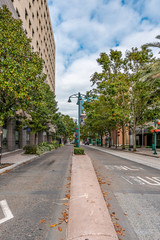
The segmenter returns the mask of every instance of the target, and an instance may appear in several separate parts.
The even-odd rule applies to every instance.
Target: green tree
[[[125,58],[122,58],[122,53],[118,51],[111,50],[109,55],[102,53],[97,61],[101,65],[102,69],[102,73],[94,73],[91,79],[92,83],[97,87],[91,91],[97,96],[98,105],[94,105],[96,114],[99,113],[98,120],[102,119],[106,119],[105,124],[102,120],[102,125],[106,124],[105,125],[108,131],[111,129],[117,128],[122,129],[123,141],[124,146],[124,132],[126,123],[130,122],[130,126],[132,127],[133,135],[133,146],[136,151],[136,130],[137,126],[142,126],[148,121],[152,119],[155,112],[158,106],[159,102],[159,73],[157,76],[156,74],[158,70],[159,60],[154,59],[151,51],[144,47],[139,50],[136,48],[132,48],[131,51],[126,51]],[[153,71],[155,75],[153,77]],[[89,119],[86,121],[92,121]],[[86,113],[88,110],[86,108]]]
[[[110,134],[112,130],[118,128],[122,129],[123,143],[124,148],[124,142],[125,126],[128,121],[129,115],[129,96],[128,92],[129,84],[128,76],[125,71],[126,67],[126,64],[123,59],[121,51],[110,50],[110,54],[108,55],[105,53],[101,53],[100,58],[96,60],[102,66],[102,73],[95,73],[91,80],[93,84],[96,84],[97,88],[92,91],[97,92],[99,101],[103,107],[103,112],[100,114],[107,119],[106,124],[107,122],[107,127]]]
[[[56,127],[57,136],[63,136],[64,138],[64,142],[66,142],[68,138],[70,141],[73,140],[73,136],[75,131],[76,125],[73,120],[69,115],[64,115],[60,113],[58,113],[57,116],[56,120],[56,124],[57,128]]]
[[[24,124],[30,127],[34,133],[38,132],[43,131],[49,132],[50,126],[51,125],[52,125],[56,126],[57,112],[58,108],[57,107],[57,102],[55,101],[55,97],[53,92],[50,89],[49,85],[43,82],[40,83],[36,92],[34,88],[33,90],[30,97],[31,97],[31,101],[28,105],[26,111],[26,112],[30,117],[25,120],[23,124]]]
[[[154,59],[152,53],[149,49],[142,47],[141,51],[136,48],[126,52],[126,56],[128,75],[130,83],[129,93],[130,97],[129,104],[130,102],[130,125],[132,129],[133,133],[133,150],[136,150],[136,130],[137,126],[142,126],[146,123],[153,119],[153,115],[155,111],[155,107],[159,101],[154,95],[160,83],[158,78],[153,79],[151,76],[153,72],[153,66],[159,65],[159,59],[158,62]]]
[[[35,88],[35,92],[46,77],[45,76],[42,71],[43,69],[43,62],[37,53],[31,52],[31,48],[30,44],[31,40],[27,37],[22,27],[22,21],[14,19],[9,11],[5,5],[3,8],[0,8],[0,126],[3,126],[4,122],[8,119],[17,116],[17,111],[21,109],[21,110],[26,111],[33,100],[31,94]]]

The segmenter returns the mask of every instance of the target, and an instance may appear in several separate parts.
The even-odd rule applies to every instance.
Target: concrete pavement
[[[109,213],[101,190],[93,167],[90,158],[86,155],[74,155],[72,159],[72,164],[71,187],[71,194],[69,208],[68,234],[67,240],[119,240],[116,233]]]

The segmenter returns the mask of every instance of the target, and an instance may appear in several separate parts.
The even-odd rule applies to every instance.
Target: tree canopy
[[[55,115],[57,111],[57,105],[54,94],[50,89],[48,85],[44,81],[46,80],[46,76],[43,72],[43,60],[39,57],[39,53],[31,51],[31,39],[28,38],[25,33],[22,26],[22,21],[13,18],[11,13],[5,5],[3,8],[0,8],[0,126],[3,126],[4,122],[8,119],[13,117],[17,118],[21,117],[21,121],[26,125],[30,126],[34,132],[44,130],[48,131],[48,124],[50,123],[54,124],[56,122]],[[20,116],[19,112],[23,112]]]
[[[134,151],[136,147],[136,127],[140,125],[141,126],[147,122],[154,118],[156,112],[160,102],[159,101],[160,97],[159,92],[160,80],[159,67],[160,61],[155,59],[151,51],[145,47],[142,47],[139,51],[138,48],[133,48],[129,51],[127,49],[124,58],[121,51],[111,50],[109,54],[105,53],[101,53],[99,58],[97,60],[98,64],[102,67],[102,72],[100,73],[95,72],[91,79],[92,85],[96,87],[91,91],[90,95],[96,97],[97,100],[91,101],[92,106],[89,107],[89,103],[85,105],[85,109],[87,117],[86,123],[91,126],[93,130],[98,132],[101,125],[103,129],[107,129],[109,132],[114,129],[122,129],[123,143],[124,146],[124,135],[125,127],[129,122],[133,132],[133,139]],[[97,127],[94,130],[93,125]]]

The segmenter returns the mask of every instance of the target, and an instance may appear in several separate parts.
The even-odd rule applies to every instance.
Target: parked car
[[[87,141],[86,140],[85,145],[89,145],[89,142]]]

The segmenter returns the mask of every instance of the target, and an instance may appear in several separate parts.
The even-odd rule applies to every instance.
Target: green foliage
[[[97,61],[102,68],[102,73],[94,73],[91,79],[92,85],[96,86],[89,94],[91,99],[90,103],[85,103],[84,105],[87,118],[85,122],[84,132],[93,137],[97,132],[101,136],[103,132],[108,131],[110,134],[113,129],[122,129],[123,145],[124,146],[125,125],[129,122],[134,136],[134,151],[136,148],[136,132],[135,130],[138,125],[142,126],[147,122],[151,121],[155,117],[160,116],[160,112],[158,111],[160,103],[160,92],[159,88],[160,84],[160,60],[155,60],[151,51],[143,47],[139,50],[136,48],[132,48],[131,51],[126,51],[125,57],[122,57],[122,52],[115,50],[110,50],[110,54],[102,53]]]
[[[30,44],[31,40],[26,35],[23,29],[21,20],[17,20],[12,17],[12,15],[5,5],[3,8],[0,8],[0,67],[1,65],[0,74],[0,126],[2,126],[6,120],[10,118],[15,117],[21,120],[22,125],[31,127],[33,132],[37,132],[42,130],[46,131],[46,132],[50,130],[50,125],[56,124],[56,119],[57,105],[54,94],[50,89],[48,85],[44,81],[46,80],[46,76],[43,72],[43,60],[39,57],[39,53],[33,52],[32,53]]]
[[[74,148],[74,154],[79,155],[84,155],[84,149],[82,148]]]
[[[64,115],[59,113],[60,114],[57,114],[56,124],[57,126],[57,135],[60,135],[64,137],[64,140],[67,140],[68,137],[71,142],[73,139],[73,135],[75,130],[75,126],[76,126],[72,118],[68,115]]]
[[[44,142],[38,145],[39,146],[34,145],[32,146],[26,145],[23,149],[25,150],[25,154],[34,154],[41,155],[43,153],[47,151],[50,151],[54,149],[56,149],[60,146],[54,141],[52,143],[48,143]]]
[[[28,154],[37,154],[37,148],[39,148],[35,145],[29,146],[31,145],[27,145],[22,149],[26,151],[23,153]]]

